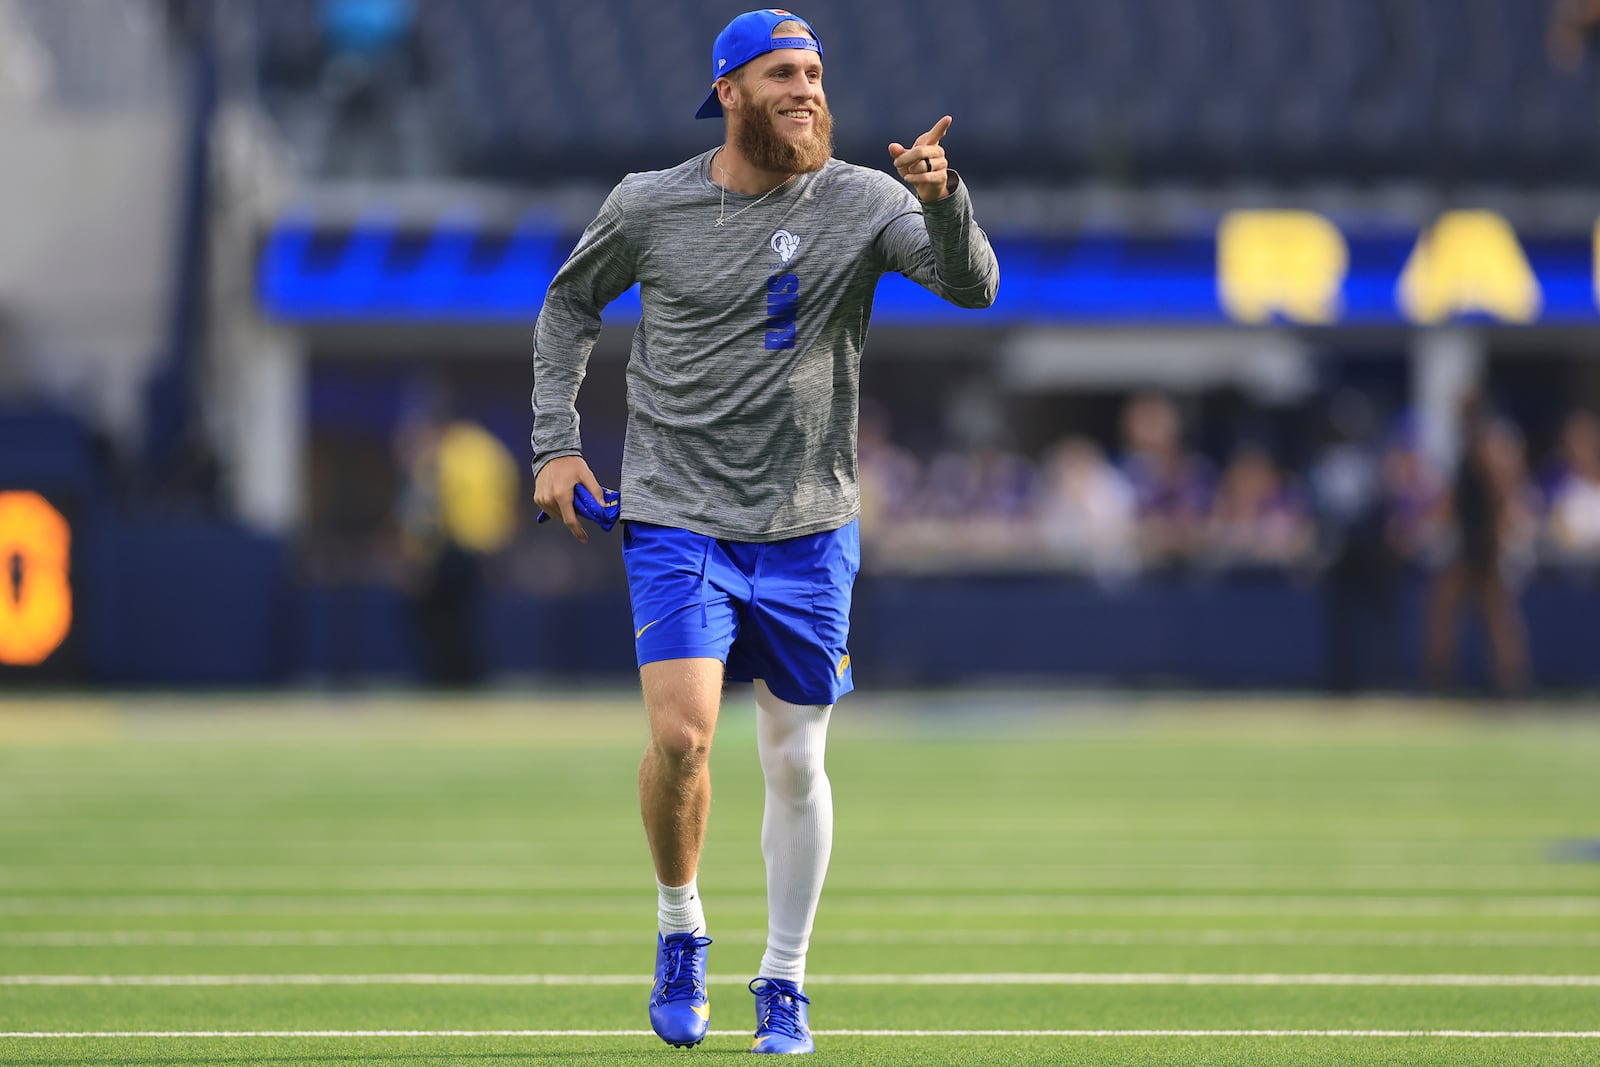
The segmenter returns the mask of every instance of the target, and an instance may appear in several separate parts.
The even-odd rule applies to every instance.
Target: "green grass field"
[[[1600,837],[1600,718],[1581,710],[1263,701],[1142,701],[1042,694],[849,697],[836,714],[829,763],[839,820],[832,868],[809,964],[819,1064],[1600,1064],[1600,862],[1584,842]],[[655,896],[633,792],[643,720],[632,696],[501,695],[462,700],[306,696],[0,700],[0,1064],[598,1064],[722,1060],[747,1050],[764,917],[752,703],[730,700],[714,750],[715,804],[700,880],[711,924],[713,1036],[696,1051],[671,1050],[645,1031]]]

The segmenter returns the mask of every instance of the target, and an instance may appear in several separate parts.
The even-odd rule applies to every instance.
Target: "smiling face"
[[[797,48],[776,50],[758,57],[717,83],[728,126],[729,140],[743,156],[759,169],[779,173],[798,173],[819,170],[832,155],[832,122],[822,85],[823,66],[820,57],[811,50]],[[798,23],[786,22],[774,27],[773,36],[811,36]]]

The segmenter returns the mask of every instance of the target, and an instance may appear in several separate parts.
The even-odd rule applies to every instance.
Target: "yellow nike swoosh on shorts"
[[[657,619],[650,622],[636,631],[636,640],[643,636],[642,634],[661,620]]]

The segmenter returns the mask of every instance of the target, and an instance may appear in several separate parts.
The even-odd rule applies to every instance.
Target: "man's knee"
[[[705,766],[708,759],[720,704],[721,664],[714,660],[680,660],[647,664],[641,672],[651,731],[650,747],[660,760],[680,772],[696,773]]]
[[[714,716],[708,717],[696,709],[668,707],[651,711],[651,749],[666,763],[681,770],[695,772],[704,767],[708,760],[714,731]]]

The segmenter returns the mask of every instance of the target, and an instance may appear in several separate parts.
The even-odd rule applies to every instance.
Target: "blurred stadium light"
[[[982,316],[950,310],[897,277],[882,284],[864,384],[862,451],[868,567],[858,591],[855,662],[863,680],[925,682],[995,675],[1191,684],[1410,688],[1422,678],[1425,611],[1461,526],[1447,504],[1464,456],[1461,398],[1481,390],[1515,435],[1488,460],[1503,506],[1500,559],[1527,617],[1536,686],[1593,686],[1600,672],[1583,639],[1600,593],[1600,450],[1581,413],[1600,408],[1597,156],[1600,90],[1590,28],[1527,0],[1336,0],[1310,5],[1264,0],[883,0],[817,0],[803,12],[823,33],[841,157],[885,166],[885,143],[953,113],[950,148],[1003,261],[1001,301]],[[71,527],[72,636],[41,664],[4,666],[7,677],[174,683],[423,677],[427,633],[418,616],[444,555],[408,550],[407,524],[436,493],[419,440],[466,420],[526,457],[529,336],[546,284],[611,184],[627,171],[669,166],[709,145],[721,127],[692,120],[708,41],[740,4],[718,0],[43,0],[0,0],[0,491],[39,492]],[[522,529],[483,558],[475,651],[490,674],[625,679],[632,668],[617,553],[532,529],[524,484]],[[623,359],[637,300],[613,306],[583,396],[586,448],[604,478],[621,456]],[[33,564],[14,550],[0,626],[19,629]],[[1478,638],[1468,637],[1467,680],[1490,681]]]

